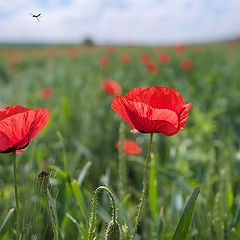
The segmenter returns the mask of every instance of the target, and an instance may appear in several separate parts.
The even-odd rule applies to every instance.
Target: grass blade
[[[200,191],[200,186],[196,186],[198,187],[195,187],[189,198],[181,216],[181,217],[176,229],[172,240],[183,240],[186,238],[189,228],[192,218],[196,201]]]
[[[14,211],[16,210],[13,208],[11,209],[10,209],[5,219],[4,219],[3,223],[0,228],[0,238],[1,240],[5,240],[7,237],[10,225],[12,224],[10,224]]]
[[[66,215],[76,226],[81,234],[84,238],[85,239],[87,239],[87,235],[88,235],[86,230],[80,225],[76,219],[72,217],[69,213],[66,213]]]
[[[82,183],[82,182],[84,179],[88,171],[92,164],[91,160],[90,162],[89,160],[84,166],[81,171],[78,178],[77,182],[80,187]]]
[[[87,225],[88,227],[88,219],[86,209],[87,209],[84,203],[84,200],[81,192],[78,185],[77,181],[75,179],[71,182],[72,188],[78,203],[81,211],[83,215],[83,216],[85,219]]]

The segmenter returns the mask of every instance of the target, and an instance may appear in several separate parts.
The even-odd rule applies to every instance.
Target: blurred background
[[[24,239],[53,239],[53,234],[46,210],[46,205],[40,193],[37,175],[42,170],[50,173],[50,189],[62,239],[87,239],[88,220],[90,216],[92,193],[99,185],[107,185],[115,192],[118,203],[119,219],[126,240],[127,232],[131,235],[141,192],[144,166],[149,136],[145,134],[131,134],[131,129],[110,107],[115,95],[124,95],[131,89],[137,87],[167,86],[178,90],[187,103],[193,103],[185,129],[170,138],[162,134],[155,134],[153,140],[149,187],[144,215],[139,228],[136,239],[153,240],[171,239],[173,235],[188,196],[196,185],[201,185],[201,190],[187,239],[199,239],[236,240],[240,239],[240,85],[240,48],[239,44],[240,28],[240,0],[134,0],[128,1],[118,0],[67,0],[16,0],[12,1],[0,0],[0,106],[21,105],[31,108],[47,107],[52,115],[47,125],[22,153],[17,153],[17,173],[19,190],[21,230]],[[5,221],[8,211],[15,206],[13,181],[12,154],[0,154],[0,226]],[[111,206],[106,194],[99,194],[96,234],[98,239],[103,239],[105,226],[111,219]],[[4,233],[10,239],[15,239],[15,219],[5,228]],[[126,140],[123,151],[119,150],[119,140]]]

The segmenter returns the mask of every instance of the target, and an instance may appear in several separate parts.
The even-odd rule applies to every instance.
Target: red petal
[[[115,96],[114,98],[111,106],[113,110],[119,114],[126,122],[134,128],[136,128],[132,122],[130,118],[127,113],[128,106],[125,106],[124,103],[124,97],[119,96]]]
[[[12,151],[20,149],[30,142],[30,140],[34,138],[41,129],[47,124],[50,114],[48,110],[44,108],[38,109],[31,109],[14,115],[9,113],[9,117],[5,118],[0,121],[0,135],[1,139],[0,144],[0,152],[3,152],[11,150]]]
[[[178,114],[181,110],[185,103],[184,99],[183,98],[177,90],[168,87],[164,87],[156,86],[157,87],[143,88],[143,87],[130,90],[125,96],[128,100],[132,100],[132,101],[145,103],[153,107],[153,108],[164,109],[168,109],[173,111],[177,113]]]
[[[6,118],[16,114],[25,112],[32,109],[28,108],[18,105],[13,105],[15,106],[11,106],[3,108],[0,109],[0,122],[2,119],[6,119]]]
[[[179,115],[179,126],[180,130],[184,128],[186,124],[186,120],[188,119],[189,115],[189,110],[191,109],[192,105],[192,103],[191,103],[184,105],[184,106],[181,111]]]
[[[137,133],[141,133],[136,129],[133,129],[129,131],[132,133],[135,134]]]

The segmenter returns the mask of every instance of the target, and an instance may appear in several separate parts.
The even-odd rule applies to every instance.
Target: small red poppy
[[[230,40],[228,43],[229,47],[233,48],[237,48],[239,43],[238,44],[238,40],[234,39],[235,40]]]
[[[182,68],[186,70],[190,70],[193,66],[193,64],[191,60],[187,59],[182,59],[184,60],[181,60],[180,64]]]
[[[152,58],[150,57],[152,56],[146,53],[140,55],[140,60],[141,62],[146,64],[151,62]]]
[[[193,103],[186,104],[183,98],[177,90],[168,87],[164,87],[156,86],[154,87],[141,87],[135,88],[129,91],[126,95],[122,97],[120,96],[114,97],[112,104],[112,109],[118,113],[127,123],[140,132],[146,133],[150,133],[159,132],[169,136],[173,135],[177,133],[185,127],[186,121],[189,116],[188,113]]]
[[[56,49],[52,48],[49,48],[45,51],[47,51],[47,54],[48,58],[55,58],[57,54]]]
[[[129,139],[125,139],[123,145],[124,151],[126,155],[138,155],[142,153],[142,149],[140,148],[135,140]],[[115,146],[118,150],[120,147],[119,141],[118,140],[115,144]]]
[[[163,52],[158,55],[158,59],[161,63],[166,64],[168,64],[170,62],[170,58],[169,54],[168,54],[164,52]]]
[[[128,54],[121,54],[119,59],[120,59],[121,62],[125,64],[129,64],[131,61],[131,56]]]
[[[148,71],[152,73],[156,73],[158,70],[158,65],[155,63],[148,63],[147,66]]]
[[[116,96],[121,95],[122,91],[122,89],[120,85],[116,82],[111,79],[106,79],[101,82],[101,87],[104,92],[108,95]]]
[[[44,128],[47,123],[49,119],[50,113],[46,108],[32,109],[17,105],[11,106],[0,109],[0,153],[6,153],[14,151],[20,150],[26,147],[33,138],[37,135],[40,130]]]
[[[116,51],[117,47],[113,45],[109,45],[105,47],[105,51],[110,54],[112,54]]]
[[[103,67],[107,66],[109,63],[108,58],[105,56],[100,56],[99,61],[99,65]]]
[[[39,92],[40,97],[43,99],[47,99],[51,98],[52,94],[52,89],[50,88],[42,88]]]
[[[181,45],[177,45],[173,46],[173,49],[174,53],[179,54],[187,50],[187,45],[183,44],[179,44]]]

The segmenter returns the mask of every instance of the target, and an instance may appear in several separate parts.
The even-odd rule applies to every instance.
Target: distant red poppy
[[[120,59],[121,62],[125,64],[129,64],[131,61],[131,56],[128,54],[121,54],[119,59]]]
[[[233,48],[237,48],[239,43],[238,44],[238,40],[234,39],[235,40],[230,40],[228,43],[229,47]]]
[[[105,51],[110,54],[112,54],[116,51],[117,47],[113,45],[109,45],[105,47]]]
[[[182,59],[184,60],[181,60],[180,64],[182,68],[186,70],[190,70],[193,66],[193,64],[191,60],[187,59]]]
[[[103,67],[107,66],[109,63],[108,58],[105,56],[100,56],[99,61],[99,65]]]
[[[155,63],[148,63],[147,66],[148,71],[152,73],[156,73],[158,70],[158,65]]]
[[[111,79],[106,79],[101,82],[101,87],[104,92],[108,95],[116,96],[121,95],[122,91],[122,89],[120,85],[116,82]]]
[[[179,44],[181,45],[177,45],[173,46],[173,49],[174,53],[178,54],[183,52],[187,50],[187,45],[183,44]]]
[[[40,130],[44,128],[47,123],[49,119],[50,113],[46,108],[32,109],[17,105],[11,106],[0,109],[0,153],[6,153],[14,151],[20,150],[26,147],[33,138],[37,135]]]
[[[79,53],[79,49],[76,47],[71,47],[67,49],[67,54],[70,58],[74,58],[78,57]]]
[[[9,62],[13,64],[17,64],[22,62],[22,57],[20,51],[15,49],[9,49],[7,52],[7,57],[6,55],[8,62]]]
[[[137,50],[136,49],[136,46],[134,45],[129,45],[127,46],[128,50],[133,51]]]
[[[170,61],[170,57],[168,53],[162,52],[163,53],[159,53],[158,58],[159,61],[164,64],[168,64]]]
[[[193,45],[193,47],[192,47],[194,52],[197,53],[201,51],[201,46],[199,45]]]
[[[55,58],[57,54],[56,49],[52,48],[48,48],[47,51],[47,56],[50,58]]]
[[[51,98],[52,94],[52,89],[50,88],[42,88],[39,92],[40,97],[43,99],[47,99]]]
[[[151,55],[150,55],[146,53],[140,55],[140,60],[141,62],[146,64],[151,62],[152,58]]]
[[[155,49],[158,51],[160,51],[164,48],[161,46],[155,46]]]
[[[43,51],[39,49],[38,49],[34,51],[34,58],[37,59],[41,59],[43,56]]]
[[[193,103],[186,104],[183,98],[177,90],[168,87],[164,87],[156,86],[154,87],[140,87],[132,89],[123,97],[120,96],[114,97],[112,104],[112,109],[120,115],[127,123],[140,132],[145,133],[162,133],[168,136],[173,135],[177,133],[185,127],[186,121],[189,116],[188,113]]]
[[[140,148],[135,140],[130,139],[126,138],[128,139],[125,139],[123,145],[124,151],[126,155],[138,155],[142,153],[142,149]],[[120,147],[120,145],[118,140],[115,144],[115,146],[118,150]]]

